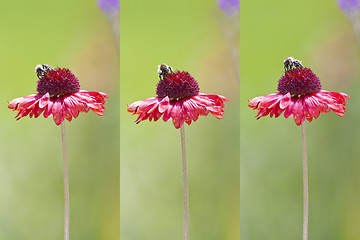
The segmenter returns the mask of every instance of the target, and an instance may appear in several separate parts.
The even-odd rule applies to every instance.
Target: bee
[[[303,66],[302,67],[302,62],[299,60],[292,58],[294,57],[289,57],[284,60],[284,67],[285,71],[291,70],[293,67],[296,68],[302,68]]]
[[[158,71],[157,71],[159,75],[160,80],[162,75],[163,76],[164,76],[170,72],[172,73],[173,72],[172,68],[164,63],[160,65],[158,65]]]
[[[46,64],[41,64],[43,65],[37,65],[35,68],[35,72],[37,75],[39,79],[45,75],[48,71],[53,70],[55,69],[51,66]]]

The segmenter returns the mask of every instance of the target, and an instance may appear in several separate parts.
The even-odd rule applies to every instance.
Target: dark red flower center
[[[157,96],[162,98],[167,96],[171,99],[177,99],[181,98],[190,97],[199,94],[199,88],[198,83],[188,72],[182,71],[174,71],[176,72],[171,72],[163,75],[163,78],[158,82],[156,92]]]
[[[79,81],[75,75],[67,68],[55,68],[57,69],[47,71],[37,82],[37,90],[39,94],[44,94],[48,93],[52,96],[66,95],[80,91],[80,86]]]
[[[320,80],[312,70],[308,68],[295,68],[285,72],[285,73],[278,81],[278,86],[277,90],[282,94],[287,94],[289,91],[292,96],[308,95],[307,94],[315,93],[321,90],[321,84]]]

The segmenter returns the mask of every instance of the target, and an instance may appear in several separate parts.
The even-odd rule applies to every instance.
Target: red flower
[[[133,103],[128,106],[128,112],[139,115],[135,122],[138,123],[147,119],[156,121],[162,117],[164,121],[172,120],[172,121],[176,129],[180,128],[185,121],[189,125],[197,120],[199,116],[207,116],[209,112],[219,119],[223,118],[225,104],[224,101],[227,101],[227,98],[219,95],[208,95],[199,93],[199,87],[197,82],[188,72],[180,71],[172,72],[171,68],[165,65],[167,67],[165,71],[160,69],[161,64],[159,67],[160,80],[157,86],[157,97],[154,97]]]
[[[300,66],[293,68],[293,65],[288,68],[288,65],[285,65],[286,70],[284,75],[278,80],[278,93],[257,97],[249,101],[248,107],[258,110],[257,119],[270,114],[270,117],[279,117],[284,111],[284,117],[287,118],[293,116],[296,124],[300,125],[306,120],[310,121],[319,117],[320,113],[329,113],[331,110],[340,116],[344,116],[346,101],[349,97],[347,94],[335,92],[329,92],[321,89],[321,84],[319,79],[309,68],[305,68],[300,65]],[[291,59],[297,61],[299,60]]]
[[[104,104],[106,103],[105,98],[109,98],[107,94],[100,92],[91,92],[80,90],[79,82],[75,75],[68,69],[64,68],[58,68],[54,69],[46,64],[43,65],[38,65],[36,69],[39,79],[37,85],[37,89],[38,93],[14,99],[8,103],[8,108],[18,112],[15,118],[19,119],[28,115],[31,119],[32,115],[36,118],[42,114],[46,118],[52,115],[56,124],[59,125],[66,119],[71,122],[73,116],[74,118],[78,117],[79,113],[83,112],[87,113],[91,108],[97,115],[102,115],[105,110]]]

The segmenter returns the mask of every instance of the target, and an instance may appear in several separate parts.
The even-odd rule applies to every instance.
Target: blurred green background
[[[302,171],[301,148],[301,128],[296,125],[292,118],[286,119],[282,115],[277,119],[266,117],[257,120],[253,117],[258,113],[247,107],[248,99],[276,92],[278,80],[283,73],[283,59],[290,56],[302,60],[304,66],[310,67],[322,81],[323,90],[344,92],[350,95],[348,102],[346,116],[342,118],[333,113],[323,114],[307,126],[309,183],[309,238],[318,240],[357,239],[360,234],[360,186],[359,136],[360,98],[355,94],[360,91],[359,62],[360,46],[357,46],[351,25],[344,14],[338,9],[336,1],[317,0],[289,1],[279,1],[242,1],[240,15],[241,42],[240,46],[241,78],[240,98],[241,204],[241,240],[275,239],[300,239],[302,234]]]
[[[155,96],[156,85],[159,80],[156,67],[162,63],[166,63],[175,69],[189,71],[199,82],[200,92],[208,94],[218,94],[226,96],[229,100],[226,104],[224,119],[219,120],[210,114],[206,117],[200,117],[197,122],[185,126],[186,136],[190,207],[190,239],[239,239],[239,96],[239,85],[223,33],[224,15],[217,7],[216,1],[143,1],[121,1],[120,22],[120,77],[121,81],[120,116],[121,159],[120,164],[120,205],[121,239],[147,240],[160,239],[182,239],[183,223],[183,202],[180,133],[171,122],[158,121],[154,122],[144,121],[135,125],[136,117],[127,112],[127,104]]]
[[[104,15],[97,7],[96,1],[81,0],[77,1],[36,1],[2,1],[0,9],[1,35],[0,40],[1,63],[0,68],[1,89],[0,100],[2,106],[0,115],[2,126],[0,132],[0,239],[45,239],[63,239],[63,180],[61,134],[60,126],[56,126],[52,118],[45,119],[42,115],[36,119],[25,117],[18,121],[14,119],[16,112],[11,112],[7,107],[7,102],[15,98],[32,94],[36,92],[37,77],[34,71],[35,65],[46,63],[53,66],[68,67],[80,80],[81,88],[85,90],[106,92],[110,97],[107,101],[105,115],[101,117],[91,111],[86,114],[82,113],[78,118],[66,123],[70,186],[70,239],[98,240],[119,238],[119,57],[110,27]]]

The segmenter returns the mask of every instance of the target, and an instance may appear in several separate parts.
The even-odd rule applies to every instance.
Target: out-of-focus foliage
[[[360,98],[356,95],[360,91],[359,72],[359,50],[351,26],[337,5],[337,1],[304,1],[300,2],[280,0],[262,2],[242,1],[240,15],[241,41],[240,49],[241,75],[240,103],[241,155],[241,240],[274,239],[300,239],[302,232],[302,185],[301,130],[292,119],[285,119],[282,115],[277,119],[266,117],[259,120],[254,119],[256,112],[247,107],[248,99],[258,96],[276,92],[277,81],[283,73],[283,59],[290,56],[302,60],[303,65],[312,69],[319,76],[324,90],[344,92],[350,95],[348,102],[346,116],[342,118],[333,113],[323,114],[307,126],[310,209],[309,222],[309,235],[311,239],[341,240],[356,239],[359,235],[360,208],[358,203],[360,199],[359,183],[360,179],[358,172],[360,168],[358,145],[359,141],[359,110]]]
[[[17,122],[13,117],[17,114],[7,109],[7,102],[15,98],[35,93],[37,78],[34,69],[36,65],[45,63],[53,66],[68,67],[79,78],[81,88],[90,91],[104,91],[111,97],[107,100],[105,115],[101,117],[92,112],[81,114],[78,118],[66,123],[70,186],[70,235],[72,239],[98,240],[99,239],[119,239],[119,60],[117,51],[108,22],[97,6],[96,1],[37,1],[8,2],[1,3],[0,14],[1,29],[0,46],[0,73],[1,91],[0,98],[2,105],[0,109],[1,128],[0,133],[0,239],[63,239],[63,180],[61,134],[60,126],[56,126],[52,118],[45,119],[42,115],[38,119],[23,118]]]
[[[120,20],[120,29],[121,95],[120,99],[121,151],[120,172],[121,184],[121,239],[140,239],[144,240],[163,239],[182,239],[183,221],[182,171],[181,160],[180,131],[174,128],[173,123],[160,121],[154,122],[144,121],[135,125],[136,117],[127,113],[127,105],[135,101],[155,96],[156,85],[159,80],[156,67],[163,62],[175,69],[189,71],[199,83],[201,93],[225,95],[230,100],[226,103],[224,119],[219,120],[211,115],[199,118],[197,122],[185,126],[186,136],[190,207],[190,239],[239,239],[239,85],[223,33],[221,18],[225,16],[217,6],[216,1],[137,1],[121,1]]]

